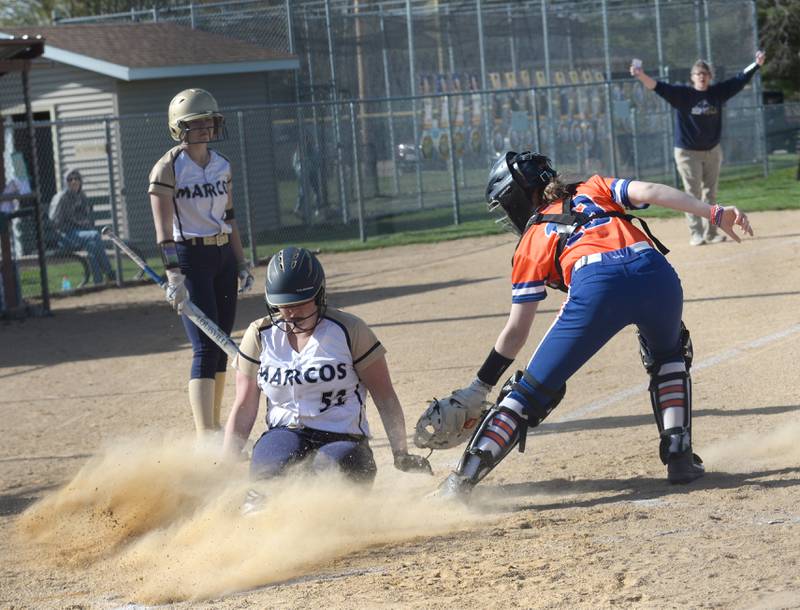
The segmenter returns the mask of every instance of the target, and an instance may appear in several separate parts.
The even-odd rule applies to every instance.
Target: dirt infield
[[[170,603],[177,608],[800,608],[800,270],[798,266],[800,211],[753,214],[755,239],[690,249],[683,219],[653,220],[651,227],[673,250],[669,257],[682,279],[686,299],[684,317],[695,344],[694,384],[695,446],[711,473],[690,486],[669,486],[657,454],[657,436],[632,328],[618,335],[568,383],[567,396],[548,421],[529,435],[526,454],[513,453],[478,488],[470,508],[441,506],[424,498],[457,462],[458,449],[433,454],[435,479],[395,471],[377,413],[369,407],[379,473],[373,492],[365,496],[341,483],[299,479],[275,489],[268,510],[247,521],[237,510],[247,484],[245,465],[219,464],[213,448],[195,449],[186,437],[193,429],[186,393],[190,352],[183,330],[154,287],[144,286],[54,300],[54,317],[0,325],[0,415],[4,423],[0,467],[0,608],[128,608]],[[387,347],[390,369],[410,427],[428,401],[470,381],[504,323],[510,300],[509,271],[514,239],[509,235],[346,254],[323,255],[331,302],[366,319]],[[522,367],[552,320],[563,298],[553,291],[541,306],[529,343],[515,366]],[[234,337],[238,340],[249,321],[264,314],[262,296],[258,292],[241,300]],[[233,398],[233,375],[229,375],[226,402]],[[263,411],[253,437],[263,429]]]

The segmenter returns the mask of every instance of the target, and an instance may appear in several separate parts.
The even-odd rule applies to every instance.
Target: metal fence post
[[[339,203],[341,207],[343,224],[345,224],[349,221],[348,202],[345,183],[343,162],[341,128],[336,75],[336,65],[333,40],[330,0],[325,0],[325,12],[329,58],[331,81],[331,97],[333,104],[332,108],[333,114],[333,121],[338,171]]]
[[[481,99],[481,117],[484,125],[483,134],[485,145],[485,155],[489,165],[493,157],[492,145],[491,128],[490,124],[491,116],[489,98],[485,92],[487,88],[486,73],[486,62],[484,40],[483,15],[482,0],[476,0],[476,11],[478,34],[479,55],[481,76],[481,88],[482,92]]]
[[[454,133],[451,109],[451,96],[446,96],[447,101],[449,148],[450,164],[449,162],[451,183],[453,208],[453,218],[455,226],[460,224],[460,204],[457,175],[457,165],[455,156]]]
[[[415,160],[418,204],[419,208],[424,208],[424,201],[422,181],[421,156],[420,138],[417,113],[416,84],[416,69],[415,64],[413,18],[411,4],[411,0],[406,0],[406,14],[409,57],[410,90],[412,98],[411,102],[412,106],[412,125],[415,149]]]
[[[366,242],[366,236],[364,218],[364,208],[362,196],[360,162],[356,124],[355,102],[350,101],[349,104],[353,153],[354,173],[354,183],[357,206],[359,233],[360,242]]]
[[[546,92],[547,110],[547,120],[546,145],[548,148],[547,152],[553,163],[557,165],[557,149],[553,130],[555,122],[553,111],[553,106],[551,70],[549,43],[549,28],[547,15],[548,7],[548,0],[541,0],[542,22],[543,47],[545,67],[545,74],[547,86]]]
[[[540,129],[539,114],[538,101],[535,88],[530,89],[530,94],[532,101],[532,108],[534,125],[535,143],[536,151],[540,153],[542,152]]]
[[[756,127],[760,141],[763,147],[763,174],[766,178],[769,174],[769,150],[766,129],[765,112],[762,89],[761,76],[757,73],[754,78],[754,92],[757,97],[756,102],[757,110]],[[753,27],[753,34],[754,46],[758,47],[758,35],[757,12],[756,0],[751,0],[751,20]]]
[[[393,168],[393,194],[398,195],[400,191],[399,173],[394,127],[393,107],[391,101],[387,101],[388,123],[388,128],[390,151]],[[379,4],[379,13],[380,19],[379,23],[382,40],[382,59],[384,79],[384,88],[387,99],[391,97],[391,88],[389,71],[388,50],[387,52],[388,42],[385,29],[385,21],[383,4]]]
[[[445,31],[447,39],[448,67],[451,74],[456,74],[453,46],[452,43],[452,31],[451,24],[452,20],[449,6],[446,8]],[[460,174],[461,178],[461,183],[464,188],[468,187],[467,180],[467,176],[464,167],[463,157],[458,159],[458,166],[457,170]],[[457,97],[456,104],[463,104],[463,97]],[[462,91],[468,87],[468,83],[465,81],[462,86]],[[463,145],[466,146],[466,137]],[[464,123],[462,123],[462,130],[464,127]]]
[[[247,164],[246,143],[246,133],[244,127],[244,117],[242,111],[237,111],[238,132],[240,145],[240,157],[239,161],[242,169],[242,182],[247,222],[247,232],[249,243],[252,264],[257,264],[257,253],[253,225],[253,217],[249,189],[249,176]]]
[[[308,157],[306,130],[303,108],[300,104],[301,98],[299,74],[295,73],[293,77],[296,103],[295,112],[295,118],[297,126],[298,142],[298,148],[297,152],[301,170],[298,179],[298,195],[302,193],[307,197],[311,189],[308,178],[309,171],[317,171],[316,168],[310,168]],[[294,24],[289,0],[285,1],[285,7],[287,22],[288,45],[290,54],[297,54],[294,35]],[[305,199],[301,211],[303,222],[309,223],[311,219],[311,212]],[[318,210],[322,203],[317,196],[316,206]],[[298,197],[298,203],[302,200]]]
[[[612,175],[617,176],[618,170],[616,148],[615,128],[613,118],[613,100],[611,90],[611,84],[612,76],[611,71],[610,48],[609,34],[608,11],[608,0],[602,0],[602,19],[604,43],[604,52],[605,66],[607,115],[611,161]]]
[[[699,0],[694,0],[694,13],[695,33],[697,49],[697,57],[703,57],[703,44],[701,22],[700,9]]]
[[[107,167],[109,183],[109,198],[111,210],[111,217],[112,227],[115,234],[119,235],[119,219],[117,204],[115,181],[113,152],[112,149],[112,137],[110,125],[110,119],[106,118],[104,121],[104,128],[106,143],[106,151]],[[116,272],[116,282],[117,286],[121,287],[124,280],[122,261],[122,256],[119,248],[113,247],[114,253]]]
[[[323,147],[327,148],[327,143],[328,139],[323,131],[322,137],[320,134],[319,124],[322,122],[318,115],[318,105],[315,92],[314,69],[313,57],[308,42],[310,35],[308,20],[308,16],[304,7],[303,14],[303,24],[306,44],[305,48],[309,88],[309,97],[311,104],[311,113],[313,132],[313,146],[318,153],[323,153],[318,158],[322,159],[312,171],[317,172],[319,179],[320,193],[322,201],[319,203],[321,207],[327,208],[329,204],[328,181],[328,170]]]
[[[638,115],[636,107],[632,106],[630,111],[631,129],[632,148],[634,171],[634,178],[640,179],[639,151],[638,142]]]
[[[703,0],[703,10],[704,28],[706,51],[706,60],[713,65],[713,61],[711,43],[710,23],[709,14],[708,0]]]
[[[28,63],[21,72],[24,105],[31,151],[31,159],[33,171],[34,187],[33,185],[35,222],[37,239],[37,252],[40,269],[40,278],[42,294],[42,306],[44,314],[50,314],[50,297],[47,268],[45,257],[43,222],[43,207],[41,199],[41,174],[38,160],[35,129],[33,122],[33,114],[30,96],[29,69]]]

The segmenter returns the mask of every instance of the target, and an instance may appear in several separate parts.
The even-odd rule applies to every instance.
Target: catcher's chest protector
[[[563,226],[558,231],[559,236],[554,257],[554,266],[558,274],[558,281],[550,282],[549,286],[564,292],[568,289],[564,282],[564,275],[560,262],[560,258],[569,239],[577,230],[595,220],[606,218],[620,218],[629,222],[636,220],[640,222],[644,231],[662,254],[666,255],[669,251],[664,244],[653,235],[645,221],[633,215],[615,211],[607,211],[591,215],[574,211],[572,197],[563,198],[562,214],[544,214],[537,212],[531,217],[526,226],[526,231],[531,227],[538,224],[553,223]]]

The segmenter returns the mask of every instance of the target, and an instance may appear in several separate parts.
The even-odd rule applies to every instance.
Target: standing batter
[[[207,144],[224,138],[224,120],[212,95],[203,89],[187,89],[177,94],[169,105],[168,124],[171,137],[180,143],[158,160],[150,174],[149,191],[157,238],[168,279],[167,300],[180,315],[184,301],[189,299],[225,332],[230,334],[235,318],[238,279],[238,293],[249,291],[253,282],[249,261],[245,260],[233,209],[230,162]],[[184,327],[194,349],[189,386],[189,397],[198,438],[220,427],[220,411],[224,389],[227,355],[186,317],[182,316]]]
[[[251,474],[257,478],[269,478],[282,473],[289,465],[308,458],[315,472],[337,467],[353,481],[369,483],[375,478],[376,468],[368,441],[370,433],[366,415],[366,399],[369,392],[379,413],[393,453],[395,467],[403,471],[430,472],[430,465],[424,457],[408,454],[403,410],[393,387],[385,357],[385,349],[365,322],[353,315],[327,307],[324,270],[316,257],[306,249],[289,247],[276,253],[269,262],[265,291],[269,316],[253,321],[244,335],[237,360],[236,398],[226,425],[224,447],[228,455],[238,455],[252,430],[258,412],[261,393],[267,398],[267,429],[257,441],[252,451]]]
[[[734,207],[712,206],[666,185],[593,176],[579,183],[563,184],[545,155],[508,152],[493,165],[485,194],[491,210],[501,211],[513,229],[521,236],[513,258],[511,311],[505,326],[472,384],[439,401],[434,401],[417,424],[416,445],[441,449],[461,443],[480,419],[488,393],[525,345],[540,301],[546,297],[546,286],[568,289],[566,301],[526,367],[505,385],[496,406],[482,419],[457,468],[441,487],[446,494],[466,494],[519,443],[522,451],[527,428],[537,426],[556,407],[566,392],[566,381],[610,339],[627,325],[637,325],[643,362],[650,377],[650,396],[660,435],[659,453],[671,483],[687,483],[703,475],[702,461],[692,452],[691,423],[691,341],[681,321],[683,296],[679,278],[660,250],[664,250],[643,222],[641,231],[626,210],[647,208],[650,203],[703,216],[737,242],[734,225],[753,235],[746,215]]]

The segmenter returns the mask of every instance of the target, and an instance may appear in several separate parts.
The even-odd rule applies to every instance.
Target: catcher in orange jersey
[[[497,160],[490,172],[486,195],[490,210],[500,213],[520,238],[513,257],[511,309],[508,320],[474,382],[444,399],[433,402],[417,424],[416,445],[431,448],[453,447],[473,434],[458,466],[440,488],[441,495],[465,495],[519,443],[522,452],[527,428],[537,426],[559,403],[566,392],[566,381],[614,335],[630,323],[637,326],[642,359],[650,380],[650,396],[660,435],[659,452],[671,483],[688,483],[704,474],[703,462],[692,452],[691,425],[691,340],[681,321],[683,296],[680,280],[664,255],[667,250],[650,232],[646,224],[627,212],[654,204],[703,216],[737,242],[741,241],[733,226],[753,235],[747,216],[734,207],[712,206],[677,190],[660,184],[593,176],[582,182],[563,184],[546,155],[508,152]],[[565,303],[527,365],[503,386],[498,400],[476,427],[468,425],[484,411],[487,396],[525,344],[540,300],[546,297],[546,286],[567,291]]]

